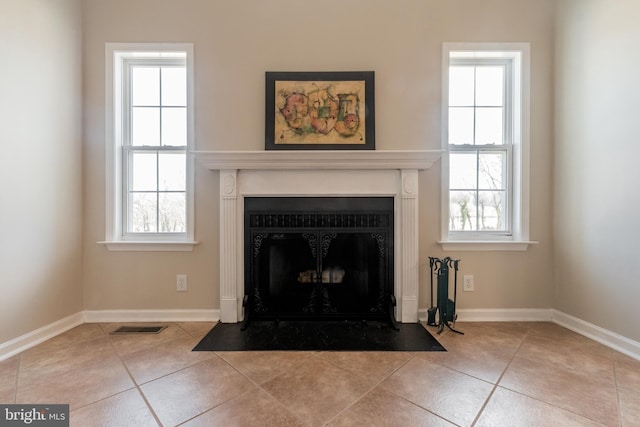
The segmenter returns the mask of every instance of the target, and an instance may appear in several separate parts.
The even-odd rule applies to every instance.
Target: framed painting
[[[375,150],[374,79],[374,71],[364,72],[266,72],[266,105],[265,150],[312,150],[316,149],[333,150]]]

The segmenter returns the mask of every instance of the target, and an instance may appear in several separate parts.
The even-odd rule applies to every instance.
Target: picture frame
[[[345,72],[266,72],[265,150],[375,150],[374,71],[347,71]]]

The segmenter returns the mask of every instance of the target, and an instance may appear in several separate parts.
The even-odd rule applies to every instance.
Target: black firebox
[[[390,197],[245,197],[244,205],[245,328],[250,319],[324,319],[358,319],[362,320],[389,319],[393,322],[393,308],[395,301],[393,294],[393,261],[394,199]]]

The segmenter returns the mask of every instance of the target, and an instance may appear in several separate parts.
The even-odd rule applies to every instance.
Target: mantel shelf
[[[439,160],[444,150],[280,150],[271,151],[194,151],[190,153],[209,170],[258,170],[297,169],[334,170],[339,169],[360,170],[407,169],[426,170]]]

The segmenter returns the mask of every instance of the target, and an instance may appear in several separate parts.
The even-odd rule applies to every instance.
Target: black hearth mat
[[[273,321],[252,321],[246,330],[242,332],[240,323],[218,323],[196,346],[192,351],[447,351],[420,323],[405,323],[399,325],[400,331],[393,330],[387,322],[373,321],[364,322],[356,321],[281,321],[277,323]]]

